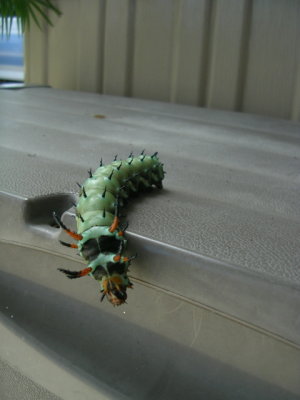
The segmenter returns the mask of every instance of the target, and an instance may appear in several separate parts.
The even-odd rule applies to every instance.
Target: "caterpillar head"
[[[118,276],[114,275],[116,276],[108,276],[104,278],[103,278],[102,282],[103,292],[101,299],[101,301],[103,300],[105,296],[106,296],[108,300],[112,305],[117,306],[118,306],[125,303],[127,298],[127,292],[126,294],[127,287],[131,287],[131,284],[128,285],[124,284],[124,282],[121,277],[122,276]]]
[[[101,297],[101,302],[107,296],[108,301],[115,306],[118,306],[126,302],[127,296],[126,292],[128,287],[132,289],[132,284],[129,279],[127,275],[128,269],[130,265],[132,259],[136,257],[136,255],[132,257],[123,257],[119,254],[114,256],[110,254],[108,255],[102,255],[102,265],[97,266],[92,273],[93,277],[100,283],[102,296]],[[105,257],[109,259],[103,262]]]

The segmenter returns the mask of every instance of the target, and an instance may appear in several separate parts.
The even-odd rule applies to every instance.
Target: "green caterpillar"
[[[127,159],[122,161],[117,161],[116,157],[110,165],[102,165],[102,159],[99,167],[93,172],[89,171],[89,178],[80,187],[79,198],[76,209],[77,232],[73,232],[64,225],[59,217],[54,213],[54,219],[69,236],[76,240],[76,245],[60,241],[65,246],[78,249],[80,254],[88,263],[87,267],[80,271],[74,271],[58,269],[71,279],[78,278],[89,274],[100,282],[101,302],[105,296],[114,305],[120,305],[127,301],[127,288],[131,288],[132,284],[127,275],[131,260],[137,256],[127,257],[123,255],[126,246],[125,231],[128,225],[120,224],[119,210],[131,195],[154,186],[161,189],[164,176],[163,166],[160,162],[156,153],[150,156],[145,155],[144,151],[137,157],[133,157],[132,152]]]

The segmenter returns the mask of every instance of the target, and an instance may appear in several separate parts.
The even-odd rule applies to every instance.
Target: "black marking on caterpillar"
[[[64,269],[58,269],[69,278],[73,279],[89,275],[93,276],[100,284],[102,296],[101,302],[105,296],[114,306],[124,304],[127,298],[127,288],[131,288],[132,284],[127,275],[131,260],[137,256],[127,257],[123,255],[126,246],[125,231],[128,225],[121,225],[119,210],[127,199],[133,194],[153,186],[161,189],[164,176],[163,166],[157,156],[157,152],[150,156],[145,155],[143,150],[139,157],[133,157],[132,152],[126,160],[117,161],[117,155],[111,164],[103,166],[101,158],[100,165],[93,173],[89,170],[89,177],[82,185],[78,184],[80,189],[78,202],[75,206],[76,210],[77,232],[72,231],[66,227],[57,215],[53,213],[54,219],[67,234],[77,241],[76,245],[60,241],[62,245],[73,248],[78,249],[80,254],[88,263],[87,267],[79,271],[72,271]]]

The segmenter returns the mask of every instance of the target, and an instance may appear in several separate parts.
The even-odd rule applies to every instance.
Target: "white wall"
[[[31,29],[26,35],[26,82],[48,84],[56,88],[70,89],[174,102],[199,106],[256,113],[300,121],[300,0],[58,0],[57,5],[64,14],[59,18],[53,17],[54,27],[45,27],[43,33],[32,24]]]

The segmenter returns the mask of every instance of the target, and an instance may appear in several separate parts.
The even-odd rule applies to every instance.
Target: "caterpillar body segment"
[[[124,234],[128,224],[123,225],[120,221],[119,210],[130,197],[138,192],[154,186],[161,189],[164,176],[163,166],[159,160],[156,153],[151,156],[145,155],[143,150],[140,156],[134,158],[132,154],[125,160],[119,161],[115,158],[110,165],[103,165],[101,158],[100,166],[93,172],[88,170],[89,177],[82,185],[78,184],[80,188],[79,199],[76,205],[76,212],[77,232],[70,231],[54,213],[55,220],[67,234],[78,242],[75,243],[60,242],[65,246],[76,248],[87,263],[87,267],[80,271],[59,270],[71,279],[82,277],[88,275],[93,276],[100,284],[101,302],[105,296],[114,306],[124,304],[127,298],[127,288],[131,288],[132,284],[127,275],[131,260],[137,256],[127,257],[123,255],[127,242]]]

